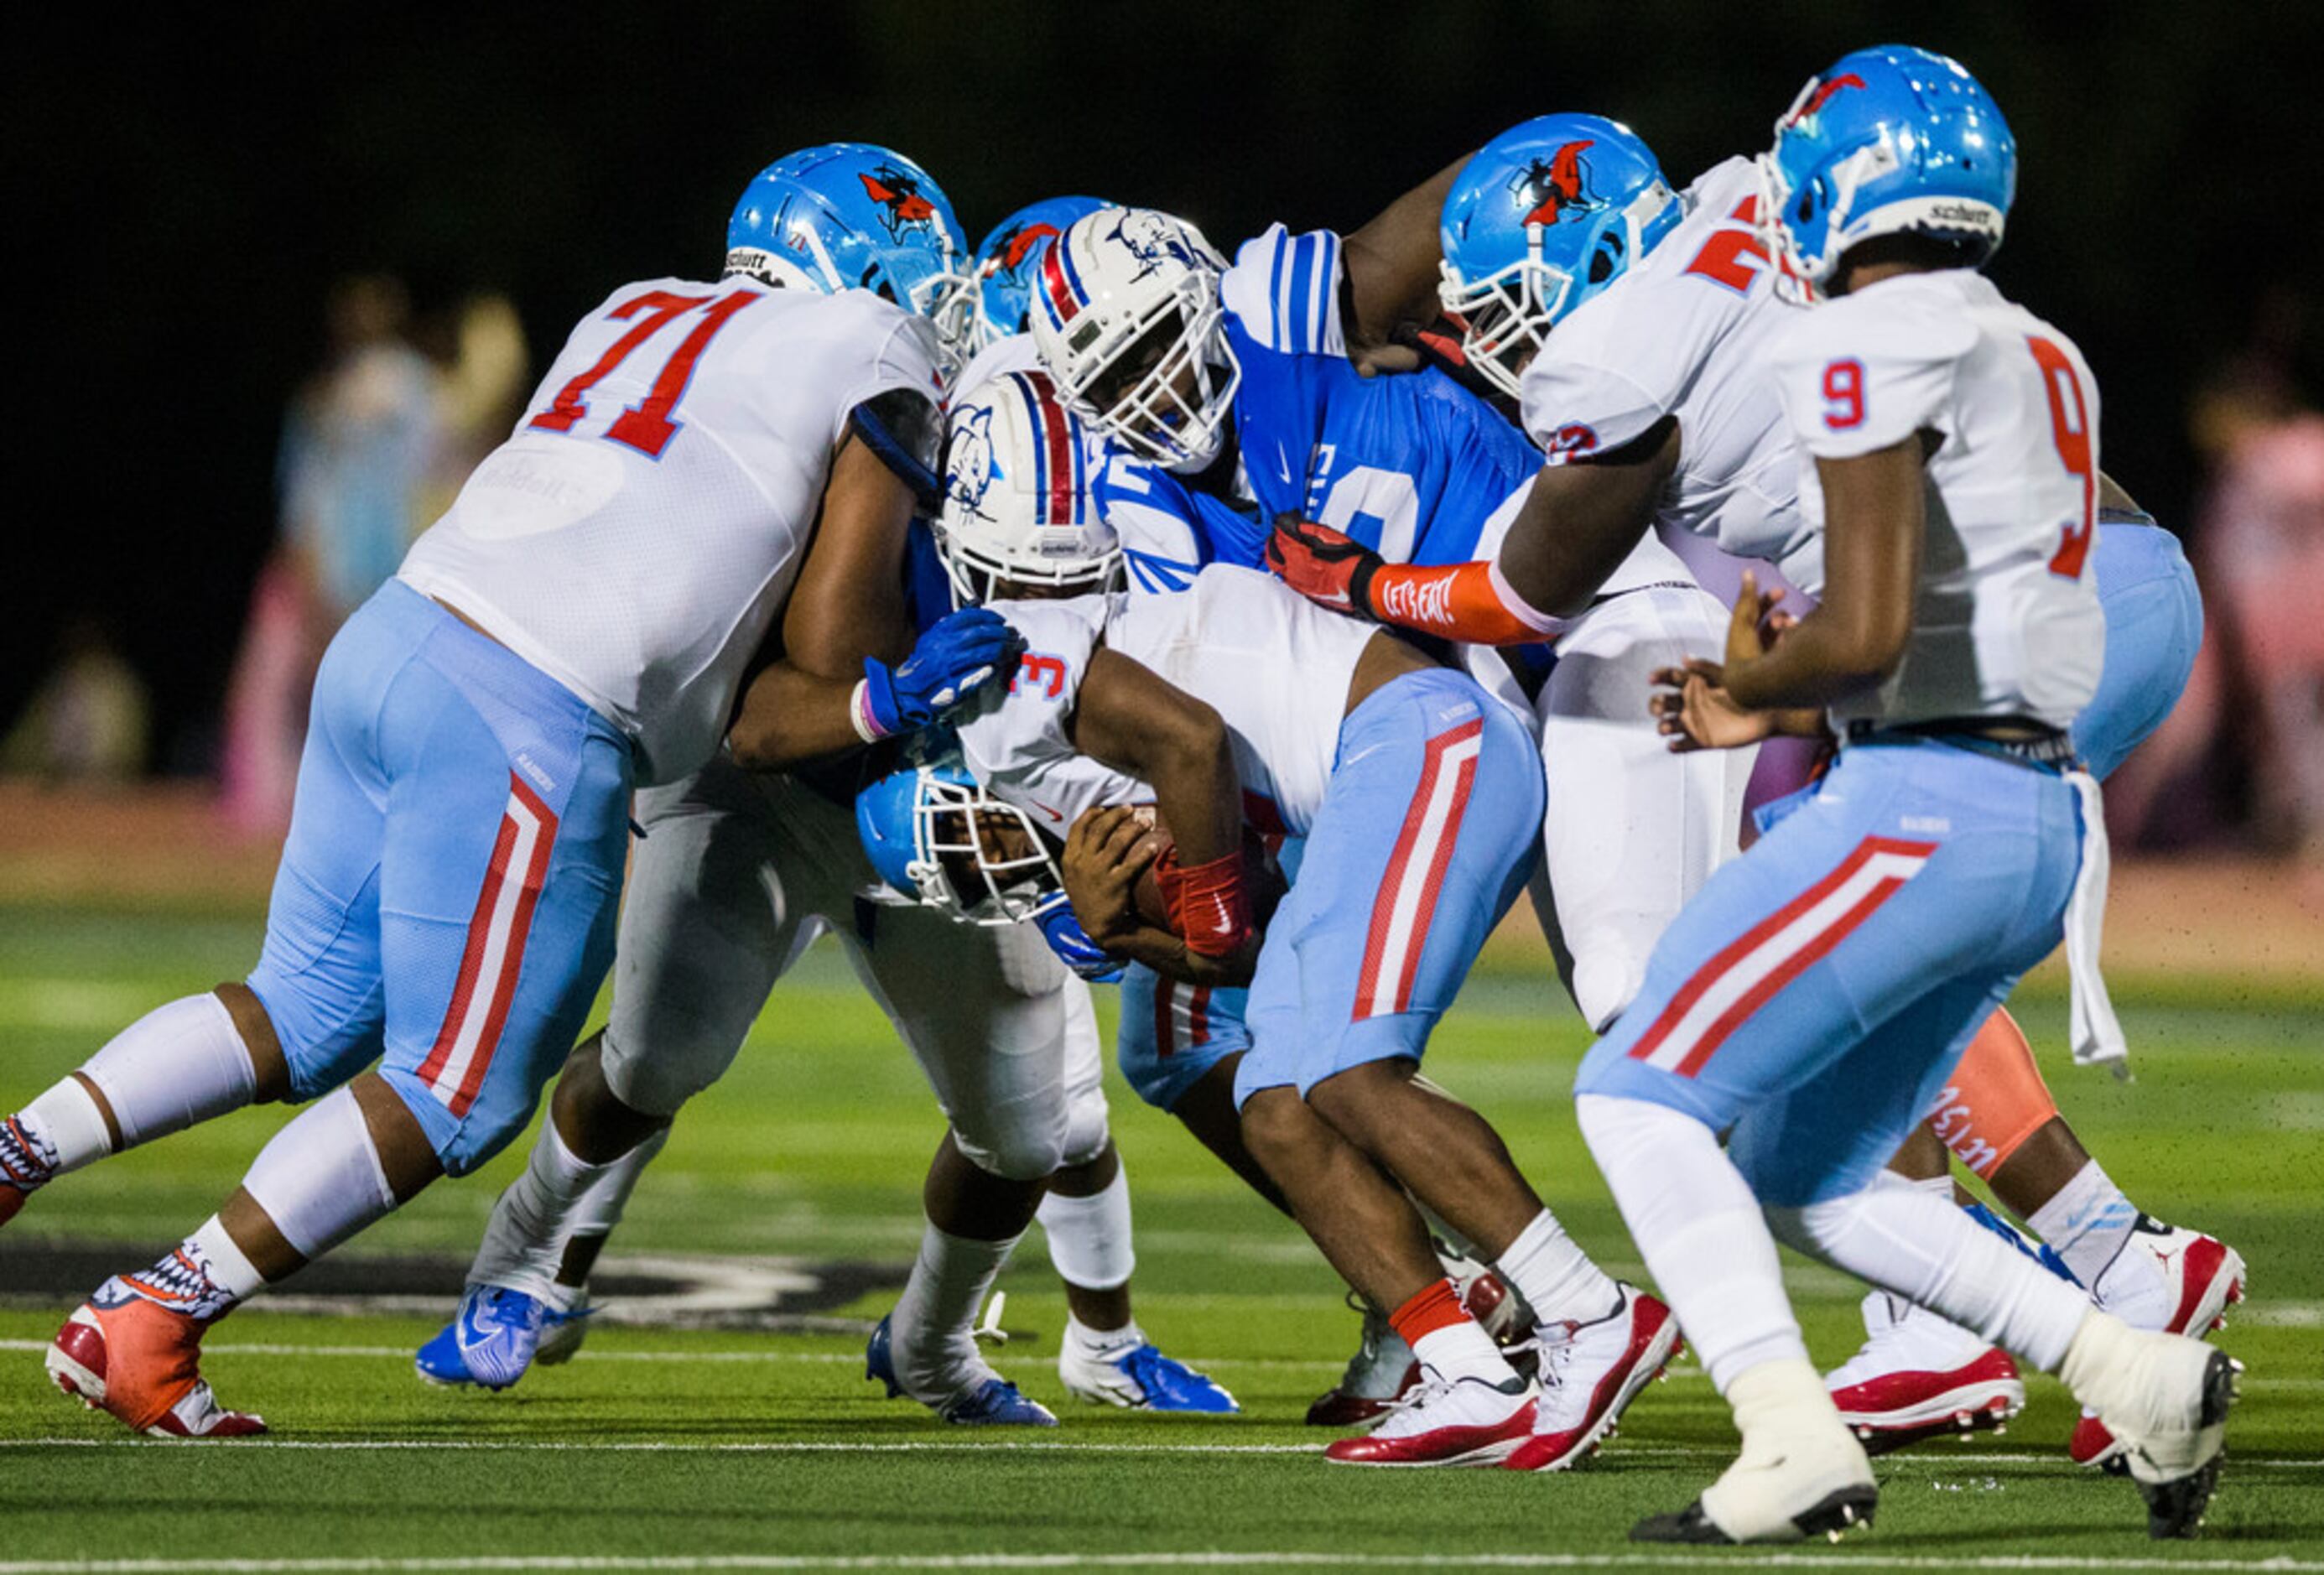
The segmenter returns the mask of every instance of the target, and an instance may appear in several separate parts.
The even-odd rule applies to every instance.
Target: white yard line
[[[2170,1560],[2038,1555],[1947,1558],[1820,1553],[1695,1554],[1561,1554],[1364,1555],[1338,1552],[1266,1551],[1243,1552],[1220,1551],[1196,1552],[815,1556],[811,1555],[598,1556],[489,1556],[442,1559],[248,1559],[0,1561],[0,1575],[143,1575],[149,1571],[279,1572],[467,1570],[488,1571],[576,1571],[632,1569],[665,1571],[727,1570],[1039,1570],[1081,1568],[1383,1567],[1479,1567],[1524,1569],[1591,1569],[1758,1566],[2004,1570],[2154,1570],[2324,1571],[2324,1563],[2295,1560]]]
[[[585,1441],[493,1438],[466,1439],[245,1439],[226,1443],[129,1437],[41,1437],[0,1440],[0,1451],[47,1449],[131,1450],[196,1448],[225,1454],[258,1451],[505,1451],[561,1453],[641,1453],[768,1455],[807,1454],[973,1453],[1311,1456],[1320,1454],[1324,1443],[1138,1442],[1060,1440],[752,1441]],[[1973,1470],[1994,1465],[2058,1465],[2065,1460],[2061,1451],[1994,1451],[1960,1449],[1916,1456],[1907,1464],[1937,1471]],[[1733,1449],[1722,1446],[1618,1444],[1611,1451],[1621,1457],[1719,1460],[1731,1459]],[[2234,1468],[2324,1471],[2324,1459],[2236,1457]]]

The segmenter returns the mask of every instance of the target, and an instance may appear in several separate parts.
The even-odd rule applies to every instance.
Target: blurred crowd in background
[[[1227,249],[1270,222],[1351,229],[1462,149],[1547,108],[1585,109],[1629,120],[1677,180],[1757,146],[1804,75],[1848,49],[1895,38],[1958,54],[1995,90],[2021,143],[2021,185],[1996,281],[2074,335],[2101,381],[2106,469],[2186,540],[2206,590],[2209,629],[2194,686],[2171,723],[2108,788],[2109,815],[2127,846],[2301,849],[2324,889],[2324,308],[2310,262],[2324,5],[2188,8],[2171,0],[1708,5],[1698,0],[1553,6],[1536,0],[1343,0],[1309,8],[1176,0],[1168,8],[984,0],[972,18],[942,17],[917,0],[698,0],[672,26],[640,28],[634,8],[576,0],[549,21],[503,7],[160,12],[126,29],[55,7],[11,15],[11,92],[0,96],[0,201],[10,216],[12,297],[10,418],[22,465],[59,503],[18,507],[20,549],[0,627],[0,771],[78,784],[165,778],[217,783],[222,831],[272,837],[288,802],[309,678],[321,645],[503,432],[569,325],[619,281],[715,271],[725,211],[751,171],[787,147],[866,137],[913,152],[940,178],[971,233],[1037,197],[1077,190],[1185,213]]]
[[[405,285],[388,273],[343,278],[329,294],[326,359],[289,400],[276,468],[279,511],[272,546],[258,567],[221,713],[213,772],[226,824],[249,838],[274,837],[288,822],[313,674],[333,631],[397,566],[409,542],[447,506],[469,471],[508,431],[529,390],[532,368],[520,317],[506,299],[484,294],[416,317]],[[2294,373],[2309,303],[2287,289],[2259,302],[2251,340],[2224,360],[2189,401],[2190,438],[2207,467],[2198,508],[2182,530],[2206,594],[2207,635],[2191,687],[2170,721],[2108,785],[2107,814],[2119,846],[2156,850],[2241,841],[2324,865],[2324,413],[2304,400]],[[55,667],[0,746],[6,772],[81,785],[133,782],[148,770],[149,708],[141,680],[93,618],[69,623]]]

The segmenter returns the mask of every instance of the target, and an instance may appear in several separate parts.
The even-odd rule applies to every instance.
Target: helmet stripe
[[[1036,423],[1037,451],[1041,456],[1037,479],[1043,502],[1041,523],[1050,526],[1074,524],[1074,446],[1069,423],[1050,380],[1044,373],[1028,371],[1022,375]]]
[[[1070,323],[1080,309],[1080,301],[1068,281],[1063,261],[1065,250],[1064,237],[1060,236],[1044,251],[1042,263],[1043,283],[1052,307],[1060,324]]]

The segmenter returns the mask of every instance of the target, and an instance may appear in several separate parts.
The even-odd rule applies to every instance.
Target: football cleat
[[[1499,1386],[1473,1377],[1448,1382],[1424,1366],[1424,1382],[1369,1434],[1337,1441],[1325,1449],[1325,1458],[1333,1463],[1370,1466],[1491,1466],[1503,1460],[1532,1436],[1536,1401],[1534,1386],[1518,1377]]]
[[[121,1282],[116,1278],[68,1317],[45,1354],[44,1364],[57,1387],[90,1408],[106,1411],[133,1429],[161,1438],[224,1439],[263,1433],[268,1430],[262,1417],[223,1408],[198,1370],[200,1337],[208,1324],[124,1291],[111,1305],[100,1305]]]
[[[2080,1392],[2092,1400],[2148,1506],[2150,1536],[2158,1539],[2192,1536],[2200,1526],[2219,1476],[2227,1416],[2235,1400],[2240,1363],[2190,1337],[2127,1330],[2116,1323],[2121,1356]]]
[[[973,1359],[962,1368],[960,1384],[941,1399],[924,1401],[941,1421],[955,1425],[1057,1426],[1057,1418],[1044,1406],[1028,1397],[979,1359]],[[888,1397],[919,1397],[908,1395],[897,1374],[892,1353],[891,1314],[882,1316],[867,1343],[865,1379],[883,1384]]]
[[[1677,1325],[1666,1304],[1634,1286],[1619,1283],[1621,1299],[1613,1312],[1590,1323],[1566,1323],[1554,1332],[1546,1328],[1537,1339],[1542,1385],[1536,1403],[1533,1432],[1503,1462],[1509,1469],[1551,1471],[1567,1469],[1599,1447],[1614,1433],[1624,1411],[1645,1385],[1661,1374],[1681,1345]]]
[[[546,1312],[540,1340],[533,1359],[536,1366],[559,1366],[570,1361],[579,1351],[586,1337],[590,1320],[596,1309],[592,1306],[586,1287],[574,1292],[573,1304],[562,1312],[552,1306]]]
[[[2095,1304],[2135,1328],[2200,1338],[2225,1326],[2227,1309],[2245,1299],[2246,1266],[2239,1254],[2214,1238],[2139,1215],[2123,1248],[2097,1279],[2091,1296]],[[2118,1473],[2125,1469],[2124,1450],[2099,1417],[2085,1410],[2069,1443],[2070,1458],[2077,1464]]]
[[[1395,1331],[1386,1312],[1351,1291],[1348,1303],[1360,1311],[1363,1318],[1358,1350],[1350,1359],[1338,1384],[1310,1404],[1305,1415],[1306,1425],[1338,1428],[1359,1426],[1377,1420],[1417,1389],[1421,1382],[1421,1369],[1408,1345]]]
[[[475,1386],[495,1392],[511,1387],[522,1377],[535,1359],[549,1313],[544,1303],[524,1293],[503,1287],[479,1285],[469,1286],[453,1320],[415,1354],[415,1371],[425,1383],[447,1387]]]
[[[2015,1361],[1976,1334],[1923,1309],[1877,1291],[1864,1300],[1868,1340],[1853,1359],[1825,1377],[1842,1421],[1857,1434],[1868,1455],[1877,1456],[1938,1436],[1965,1437],[1978,1431],[2000,1432],[2024,1405],[2024,1388]]]
[[[1746,1446],[1743,1454],[1685,1510],[1645,1519],[1633,1526],[1629,1538],[1640,1542],[1727,1544],[1793,1542],[1821,1534],[1836,1541],[1848,1530],[1873,1524],[1879,1492],[1864,1451],[1846,1427],[1816,1426]]]
[[[55,1149],[28,1130],[17,1116],[0,1120],[0,1226],[4,1226],[21,1211],[29,1194],[51,1179],[56,1161]]]
[[[1215,1381],[1165,1354],[1143,1338],[1110,1352],[1069,1337],[1060,1349],[1058,1373],[1068,1392],[1086,1402],[1158,1413],[1237,1414],[1240,1409],[1231,1395]]]

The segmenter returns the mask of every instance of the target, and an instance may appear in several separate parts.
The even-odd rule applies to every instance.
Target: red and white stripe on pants
[[[518,981],[531,917],[543,885],[558,821],[543,800],[520,778],[511,774],[511,794],[467,936],[453,993],[438,1037],[418,1073],[434,1097],[456,1116],[465,1116],[478,1095],[502,1034]]]
[[[1376,898],[1351,1020],[1406,1011],[1435,907],[1474,783],[1484,725],[1480,717],[1447,730],[1428,740],[1421,777]]]
[[[1157,977],[1155,993],[1155,1036],[1158,1055],[1167,1057],[1178,1051],[1200,1048],[1210,1041],[1209,1012],[1212,987],[1193,985],[1164,977]]]
[[[1628,1054],[1630,1057],[1689,1078],[1694,1076],[1738,1027],[1799,975],[1833,950],[1927,863],[1938,843],[1868,836],[1831,872],[1725,947],[1693,974]]]

